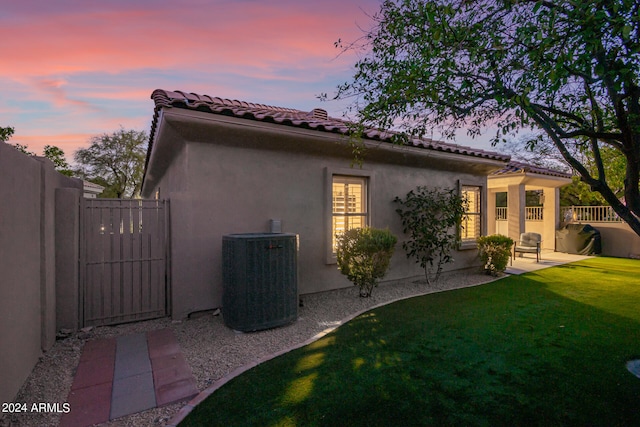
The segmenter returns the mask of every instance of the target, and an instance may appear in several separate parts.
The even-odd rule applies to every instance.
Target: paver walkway
[[[173,332],[169,328],[115,338],[89,341],[85,344],[67,402],[71,405],[71,412],[62,415],[60,426],[87,426],[104,422],[149,409],[189,399],[198,394],[194,377],[181,351]]]

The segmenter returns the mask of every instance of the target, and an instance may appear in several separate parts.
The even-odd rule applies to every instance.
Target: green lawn
[[[196,408],[181,425],[329,426],[452,425],[460,426],[533,425],[640,425],[640,380],[627,371],[625,361],[640,357],[640,261],[609,258],[594,258],[581,262],[502,279],[485,285],[409,299],[367,312],[317,342],[260,365],[229,382]]]

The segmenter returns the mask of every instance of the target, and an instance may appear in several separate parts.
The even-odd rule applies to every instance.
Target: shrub
[[[479,255],[484,265],[484,270],[487,274],[496,275],[499,273],[504,272],[511,256],[511,249],[514,243],[512,239],[506,236],[498,234],[485,236],[477,238],[477,242],[479,250]]]
[[[337,264],[342,274],[346,275],[353,284],[360,287],[360,297],[371,297],[372,289],[377,285],[377,281],[385,276],[398,239],[388,230],[369,228],[356,228],[337,235]]]
[[[454,189],[429,189],[420,185],[416,190],[409,191],[404,200],[397,197],[393,200],[402,207],[395,210],[401,217],[404,233],[410,235],[410,240],[403,243],[403,247],[407,253],[407,257],[415,257],[417,261],[424,270],[427,283],[431,285],[430,270],[436,263],[435,283],[439,280],[444,264],[454,260],[450,253],[458,243],[457,229],[464,213],[463,200]]]

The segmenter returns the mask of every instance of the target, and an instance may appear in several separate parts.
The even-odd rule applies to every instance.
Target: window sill
[[[470,250],[477,249],[477,243],[474,239],[473,241],[464,241],[459,244],[458,250]]]
[[[327,254],[325,258],[325,265],[337,265],[337,257],[335,253],[330,253],[332,254]]]

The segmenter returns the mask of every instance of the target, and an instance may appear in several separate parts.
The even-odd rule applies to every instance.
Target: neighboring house
[[[86,198],[97,198],[97,196],[103,192],[105,187],[85,180],[83,182],[83,197]]]
[[[400,243],[405,239],[393,199],[419,186],[456,188],[472,201],[460,249],[454,254],[455,262],[446,266],[450,270],[479,265],[474,238],[487,232],[487,175],[508,165],[509,157],[501,154],[427,139],[414,139],[402,146],[390,142],[390,133],[372,129],[365,130],[362,142],[368,149],[362,167],[352,166],[354,155],[349,143],[349,127],[346,121],[329,117],[323,109],[307,112],[180,92],[157,90],[152,93],[155,106],[142,190],[143,198],[155,197],[169,200],[171,241],[170,298],[173,318],[181,318],[193,312],[222,306],[222,236],[233,233],[280,231],[299,234],[299,294],[305,294],[352,286],[336,269],[333,236],[342,229],[365,225],[389,229],[398,236],[399,242],[386,281],[421,276],[423,272],[413,259],[407,260]]]

